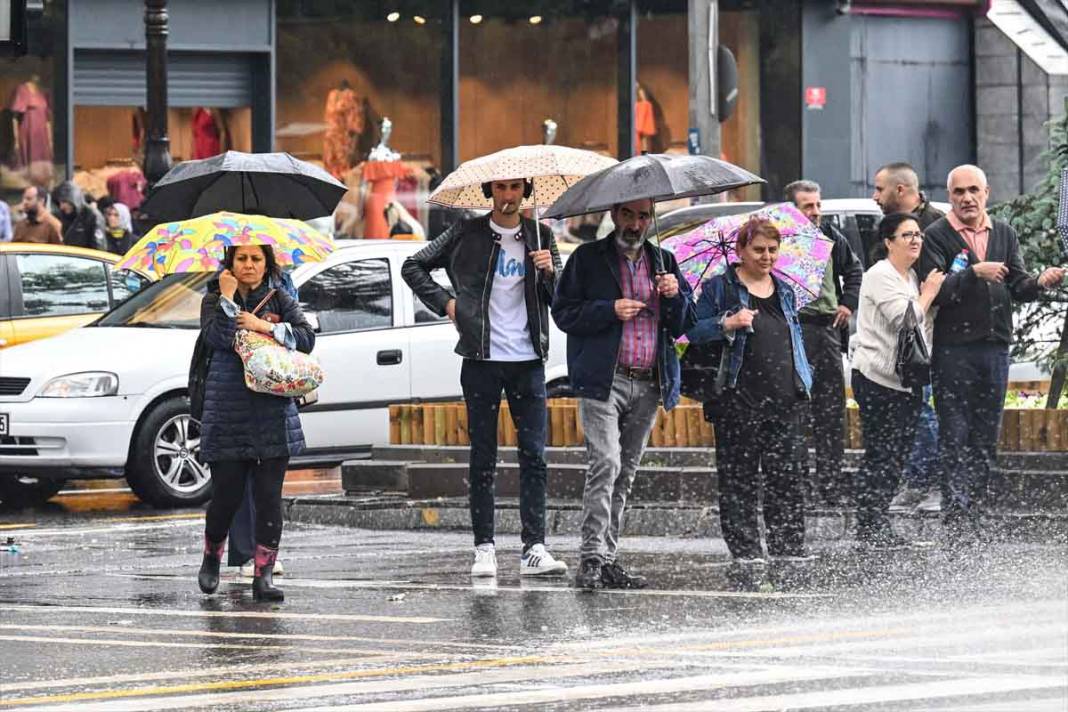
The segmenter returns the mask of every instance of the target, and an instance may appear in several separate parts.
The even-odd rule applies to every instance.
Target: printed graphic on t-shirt
[[[523,278],[525,275],[525,265],[522,258],[517,260],[515,256],[508,255],[503,248],[498,254],[497,265],[496,269],[498,278]]]
[[[515,239],[520,232],[520,228],[507,229],[495,226],[493,231],[499,235],[498,251],[489,304],[490,338],[490,348],[489,361],[522,361],[537,359],[530,334],[525,295],[526,247],[523,241]]]

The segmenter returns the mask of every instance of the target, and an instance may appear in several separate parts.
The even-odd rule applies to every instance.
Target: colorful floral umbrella
[[[122,258],[115,268],[120,269],[152,270],[159,276],[172,273],[219,270],[226,247],[244,245],[267,245],[272,247],[279,266],[284,268],[297,266],[306,262],[322,261],[333,251],[334,245],[331,239],[317,232],[301,221],[227,212],[219,212],[194,219],[159,224],[138,241]]]
[[[799,309],[819,296],[833,244],[809,219],[788,202],[769,206],[753,212],[716,218],[690,231],[664,240],[663,247],[673,252],[688,283],[694,288],[695,298],[699,295],[701,284],[710,277],[723,273],[728,263],[737,262],[734,250],[739,229],[753,217],[769,220],[779,231],[783,238],[774,272],[791,286],[796,296]]]

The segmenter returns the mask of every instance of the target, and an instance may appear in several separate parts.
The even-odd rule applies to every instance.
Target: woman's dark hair
[[[281,271],[275,259],[272,246],[267,245],[241,245],[246,246],[260,247],[264,255],[266,268],[265,271],[265,279],[280,276]],[[239,246],[231,246],[226,248],[222,264],[222,268],[233,271],[233,265],[237,250]]]
[[[740,250],[744,248],[753,240],[758,237],[763,237],[774,241],[781,244],[782,238],[780,233],[773,223],[766,219],[752,218],[739,228],[737,239],[736,249]]]
[[[905,221],[912,221],[920,224],[915,214],[898,212],[885,215],[879,223],[877,229],[877,241],[871,249],[871,263],[888,257],[888,250],[884,241],[894,239],[898,229]]]

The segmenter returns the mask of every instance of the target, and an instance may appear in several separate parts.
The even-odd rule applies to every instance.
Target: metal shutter
[[[248,55],[232,53],[173,52],[168,52],[168,104],[173,107],[210,106],[220,108],[252,106],[252,61]],[[145,55],[143,51],[76,50],[74,58],[73,87],[74,104],[85,106],[144,106],[146,102],[146,78]]]

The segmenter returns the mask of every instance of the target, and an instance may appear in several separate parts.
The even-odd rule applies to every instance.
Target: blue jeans
[[[494,542],[494,487],[497,459],[498,418],[502,389],[506,395],[518,438],[518,457],[520,473],[520,495],[519,499],[523,552],[535,544],[544,543],[547,470],[544,455],[547,437],[547,414],[544,364],[540,361],[500,362],[464,359],[461,371],[461,383],[467,410],[470,443],[469,480],[470,508],[475,545]]]
[[[904,475],[905,484],[912,489],[925,490],[940,485],[941,479],[939,475],[938,424],[936,412],[931,404],[932,388],[926,385],[923,394],[923,402],[917,422],[916,434],[912,449]]]
[[[943,471],[943,517],[948,522],[955,522],[965,518],[975,521],[990,480],[990,470],[996,461],[996,451],[1008,377],[1009,359],[1007,344],[981,342],[961,345],[936,346],[933,353],[933,388],[939,423],[940,459]]]

